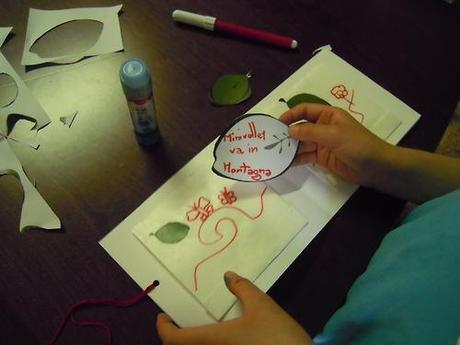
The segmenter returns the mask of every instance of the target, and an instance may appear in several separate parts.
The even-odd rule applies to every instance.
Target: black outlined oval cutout
[[[237,118],[218,138],[213,150],[214,160],[212,171],[222,177],[245,182],[260,182],[272,179],[282,174],[289,168],[296,156],[299,145],[298,141],[288,136],[288,126],[272,116],[265,114],[247,114]]]

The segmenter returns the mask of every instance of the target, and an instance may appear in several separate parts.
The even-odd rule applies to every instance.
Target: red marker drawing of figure
[[[338,85],[333,86],[330,92],[333,96],[340,100],[340,99],[344,99],[348,104],[348,110],[353,113],[359,116],[360,116],[360,123],[363,123],[365,115],[362,113],[353,110],[351,107],[355,105],[353,102],[354,96],[354,89],[351,90],[351,94],[350,98],[347,98],[349,94],[349,93],[346,87],[342,84],[338,84]]]
[[[218,197],[221,202],[222,205],[230,205],[237,201],[237,198],[234,192],[232,191],[227,190],[227,187],[224,187],[224,190],[219,193]]]
[[[197,201],[193,205],[190,210],[186,213],[186,217],[189,222],[193,222],[194,221],[198,218],[200,218],[200,220],[205,221],[213,212],[213,206],[210,201],[210,200],[202,196],[200,196]]]
[[[194,290],[198,291],[198,272],[201,266],[207,261],[216,256],[224,251],[233,243],[239,232],[239,228],[235,218],[243,216],[251,220],[255,220],[263,214],[264,208],[264,202],[263,197],[267,187],[266,185],[261,192],[260,197],[260,209],[258,213],[254,215],[249,214],[241,208],[230,205],[237,200],[236,194],[225,187],[223,191],[219,194],[219,198],[224,206],[213,209],[209,200],[201,196],[191,210],[186,214],[187,220],[192,221],[197,219],[200,215],[201,224],[199,226],[197,234],[198,240],[202,245],[213,245],[224,239],[224,233],[225,229],[222,225],[226,223],[230,225],[231,233],[230,237],[223,246],[211,254],[199,261],[195,266],[193,276]],[[205,228],[213,229],[213,233],[208,231],[206,236],[204,233]],[[204,212],[207,208],[212,211],[208,213]]]

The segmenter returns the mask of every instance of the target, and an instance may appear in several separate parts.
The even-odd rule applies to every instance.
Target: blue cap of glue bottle
[[[120,80],[128,105],[137,140],[142,145],[151,145],[156,143],[159,138],[159,133],[156,118],[155,104],[154,100],[150,68],[139,58],[130,58],[121,65],[119,74]]]

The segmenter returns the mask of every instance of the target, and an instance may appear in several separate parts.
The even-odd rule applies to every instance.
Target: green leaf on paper
[[[172,244],[177,243],[184,239],[188,233],[190,229],[188,225],[178,222],[171,222],[164,225],[159,229],[158,229],[156,233],[151,233],[150,236],[154,235],[160,241],[167,244]]]
[[[296,95],[291,98],[287,101],[286,102],[283,98],[278,100],[287,104],[289,108],[292,108],[301,103],[314,103],[326,105],[330,105],[328,102],[321,98],[312,94],[305,93],[301,93],[301,94]]]
[[[248,99],[251,95],[251,88],[250,90],[248,75],[238,74],[229,74],[220,76],[214,83],[211,89],[210,96],[211,102],[217,105],[231,105],[240,103]]]

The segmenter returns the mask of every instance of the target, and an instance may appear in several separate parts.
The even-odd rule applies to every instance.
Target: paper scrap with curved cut
[[[183,240],[187,235],[190,229],[188,225],[178,222],[169,222],[164,225],[154,233],[149,234],[156,237],[160,241],[167,244],[172,244],[177,243]]]
[[[121,5],[111,7],[79,8],[59,10],[43,10],[30,8],[25,43],[21,63],[24,65],[35,65],[48,62],[59,63],[74,63],[86,56],[92,56],[114,52],[123,50],[123,45],[118,17],[118,14],[122,7]],[[76,20],[93,20],[103,23],[102,31],[96,43],[89,49],[78,54],[62,56],[58,56],[50,58],[43,58],[30,50],[34,43],[41,37],[54,28],[62,24]]]
[[[62,226],[59,219],[29,180],[24,172],[21,164],[11,149],[6,139],[0,137],[0,176],[5,175],[13,175],[19,179],[23,187],[24,197],[21,214],[20,229],[20,233],[32,228],[38,228],[58,230]]]
[[[278,176],[286,171],[292,163],[296,155],[299,145],[298,141],[288,136],[288,126],[272,116],[264,114],[248,114],[237,118],[234,122],[218,139],[214,148],[214,156],[215,160],[212,168],[213,172],[223,177],[246,182],[259,182],[269,180]]]
[[[8,117],[12,114],[17,114],[28,120],[35,122],[33,129],[35,130],[39,130],[51,122],[51,120],[45,111],[19,76],[8,62],[4,56],[0,52],[0,74],[5,74],[12,78],[14,81],[18,90],[15,100],[11,103],[5,106],[0,108],[0,135],[7,136],[11,130],[8,126]],[[4,41],[11,29],[12,28],[0,28],[0,42]]]
[[[1,47],[8,36],[13,27],[0,27],[0,47]]]

